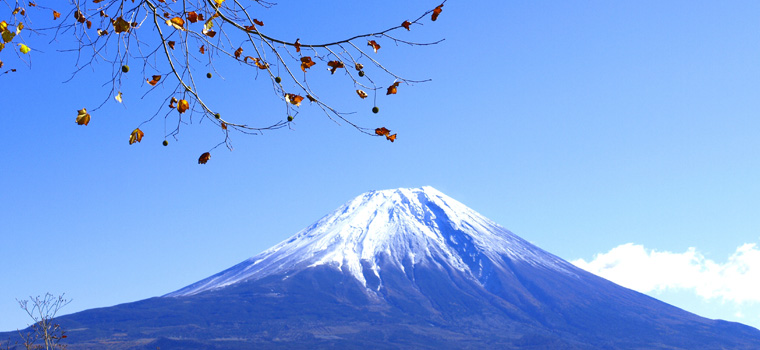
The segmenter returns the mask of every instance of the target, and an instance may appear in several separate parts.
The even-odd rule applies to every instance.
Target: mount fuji
[[[226,270],[164,296],[60,317],[57,321],[68,330],[69,349],[248,349],[252,348],[285,349],[346,348],[404,349],[760,349],[760,330],[741,324],[703,318],[595,276],[533,245],[462,204],[430,187],[367,192],[352,200],[285,241]]]

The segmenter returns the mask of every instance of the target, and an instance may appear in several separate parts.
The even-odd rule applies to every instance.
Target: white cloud
[[[733,302],[738,304],[760,302],[760,248],[754,243],[748,243],[741,246],[724,262],[720,263],[706,258],[693,247],[682,253],[676,253],[664,251],[648,250],[644,246],[631,243],[627,243],[614,248],[606,253],[597,254],[590,262],[580,259],[571,262],[577,266],[623,286],[644,293],[674,289],[692,290],[702,298]]]

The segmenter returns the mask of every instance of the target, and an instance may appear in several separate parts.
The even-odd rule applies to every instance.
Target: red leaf
[[[409,21],[405,21],[400,25],[409,31],[410,29],[410,27],[411,23]]]
[[[431,17],[432,21],[436,21],[438,17],[442,11],[443,4],[441,4],[434,9]]]

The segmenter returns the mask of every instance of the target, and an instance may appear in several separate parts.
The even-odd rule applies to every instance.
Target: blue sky
[[[234,135],[235,151],[217,148],[206,166],[196,164],[197,157],[220,141],[217,129],[206,123],[187,125],[169,147],[161,146],[165,124],[160,120],[142,126],[146,135],[141,144],[127,145],[129,132],[155,112],[168,90],[159,90],[143,99],[142,73],[133,67],[123,89],[125,105],[110,102],[94,114],[89,127],[75,125],[76,110],[101,103],[110,66],[88,69],[67,84],[76,56],[47,46],[47,40],[31,39],[32,66],[1,77],[3,121],[0,210],[0,315],[0,331],[25,327],[27,320],[13,299],[50,292],[74,299],[65,312],[113,305],[168,293],[242,261],[283,240],[355,196],[368,190],[431,185],[544,249],[621,283],[706,317],[734,320],[760,327],[760,260],[755,245],[760,243],[760,139],[760,27],[758,2],[657,1],[572,3],[511,1],[452,2],[447,2],[439,20],[400,34],[419,41],[447,40],[433,47],[406,47],[385,43],[376,57],[399,75],[433,81],[399,88],[398,95],[379,98],[380,114],[372,115],[370,101],[357,101],[348,81],[327,82],[323,91],[344,109],[358,111],[355,121],[370,127],[385,126],[399,134],[394,144],[334,124],[316,109],[302,105],[293,130],[272,131],[262,136]],[[334,39],[393,26],[437,5],[427,1],[300,3],[298,11],[284,2],[258,16],[273,36],[313,41]],[[269,84],[240,73],[236,64],[222,62],[214,79],[203,82],[207,100],[226,115],[268,122],[281,117]],[[3,51],[6,68],[13,60]],[[689,278],[673,282],[674,275]]]

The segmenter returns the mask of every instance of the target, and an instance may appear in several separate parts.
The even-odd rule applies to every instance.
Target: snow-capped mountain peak
[[[224,287],[235,283],[278,274],[288,275],[305,269],[326,265],[348,273],[369,289],[379,290],[382,286],[381,269],[396,268],[402,271],[411,266],[422,264],[458,270],[483,283],[494,269],[507,270],[505,260],[518,261],[571,274],[574,269],[569,263],[534,246],[471,209],[431,187],[427,186],[422,188],[373,191],[360,195],[287,240],[231,268],[172,293],[166,296],[184,296]],[[370,287],[367,283],[367,273],[374,275],[379,282]]]

